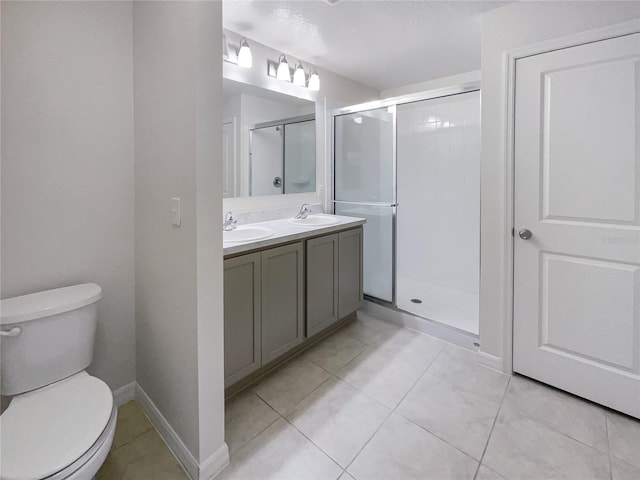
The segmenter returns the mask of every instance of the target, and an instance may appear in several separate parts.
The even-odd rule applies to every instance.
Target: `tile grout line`
[[[282,415],[253,389],[251,394],[254,394],[288,424],[290,425],[313,445],[323,453],[342,470],[342,474],[348,473],[348,469],[394,413],[458,451],[477,462],[477,460],[427,429],[418,425],[396,411],[404,400],[413,390],[418,383],[429,371],[432,366],[447,348],[450,342],[442,341],[442,347],[415,381],[393,408],[382,403],[335,373],[331,372],[308,357],[303,359],[327,373],[329,377],[322,382],[293,406],[289,411]],[[378,427],[354,456],[352,460],[344,468],[330,455],[294,425],[285,415],[294,411],[296,407],[331,379],[343,383],[390,411]],[[344,331],[344,334],[364,345],[362,350],[337,370],[340,371],[370,349],[376,351],[384,345],[366,342]],[[243,449],[259,435],[276,422],[277,418],[253,437],[243,446],[236,453]],[[391,324],[399,330],[406,328],[398,326]],[[431,338],[428,334],[424,336]],[[342,330],[338,329],[336,333]]]
[[[318,445],[304,433],[301,431],[292,423],[286,417],[282,416],[282,419],[299,433],[311,443],[315,447],[323,453],[329,459],[343,471],[340,475],[345,472],[344,471],[343,467],[327,452],[322,448]]]
[[[484,457],[486,453],[489,443],[493,434],[496,423],[499,416],[501,412],[502,408],[512,377],[509,377],[507,384],[504,391],[497,411],[491,428],[488,436],[480,459],[473,479],[476,480],[479,472],[480,467],[483,465]]]
[[[386,408],[390,410],[390,412],[381,424],[354,457],[352,461],[344,469],[343,473],[347,473],[347,468],[352,464],[389,418],[394,413],[422,430],[435,437],[457,451],[477,462],[480,462],[475,458],[436,434],[425,428],[417,424],[397,411],[397,409],[404,400],[411,392],[422,378],[428,373],[432,375],[429,371],[431,367],[443,353],[450,342],[443,342],[443,346],[438,353],[420,375],[417,379],[399,401],[395,407],[391,408],[383,404],[379,401],[346,380],[327,370],[310,359],[308,360],[320,367],[335,378],[335,379],[344,383]],[[351,337],[366,345],[367,347],[344,365],[341,369],[345,367],[363,353],[368,347],[377,348],[382,345],[368,344],[355,337]],[[450,384],[449,380],[443,379],[442,380]],[[398,327],[401,329],[405,327]]]
[[[380,425],[365,443],[358,451],[353,458],[345,468],[343,473],[349,473],[347,470],[353,463],[367,446],[376,435],[387,422],[391,416],[395,413],[398,407],[415,387],[417,384],[423,377],[436,359],[444,349],[444,347],[434,358],[429,365],[422,373],[418,378],[403,396],[393,409],[390,409],[390,412]]]
[[[480,465],[480,461],[460,448],[454,445],[447,440],[441,437],[427,428],[420,425],[405,416],[401,413],[397,411],[397,409],[421,379],[427,374],[435,376],[455,388],[455,385],[446,380],[428,371],[433,364],[444,350],[443,348],[411,388],[394,409],[393,412],[415,426],[438,439],[447,445],[475,461]]]
[[[248,445],[257,437],[265,431],[278,420],[282,416],[276,410],[263,399],[254,391],[247,391],[252,395],[254,395],[278,416],[275,419],[254,435],[243,445],[235,452],[233,454],[229,453],[229,458],[234,456],[241,451]],[[226,418],[226,405],[225,407],[225,420]]]
[[[313,446],[317,448],[323,453],[334,463],[341,469],[344,474],[344,468],[327,452],[293,424],[285,415],[281,414],[274,409],[269,405],[283,420],[298,432],[310,442]],[[332,379],[333,375],[329,372],[323,369],[327,373],[330,375],[329,377],[322,382],[307,395],[294,405],[288,413],[292,413],[295,409],[295,408],[316,391],[323,385]],[[265,399],[259,398],[268,404]],[[314,364],[311,360],[306,360]],[[317,366],[322,369],[318,364]],[[255,391],[254,393],[258,395]]]
[[[143,432],[136,435],[122,444],[116,448],[110,451],[109,454],[113,452],[115,452],[119,450],[123,447],[129,444],[135,440],[139,438],[153,429],[157,431],[153,425],[151,425],[148,429]]]
[[[606,411],[604,413],[603,411],[605,418],[605,426],[607,441],[607,449],[609,465],[609,476],[610,480],[613,480],[613,473],[611,457],[611,449],[609,433],[609,417]]]
[[[582,403],[591,404],[603,410],[603,414],[605,417],[605,431],[607,434],[607,451],[603,450],[580,439],[574,437],[568,433],[558,429],[554,424],[532,417],[525,411],[515,407],[515,414],[521,417],[531,421],[559,435],[603,454],[609,451],[608,441],[607,412],[599,405],[586,399],[581,398],[574,395],[538,381],[521,375],[516,373],[510,377],[512,378],[516,376],[524,378],[530,381],[534,380],[536,384],[539,384],[546,388],[551,389],[565,395],[570,395],[570,398],[574,398]]]
[[[392,409],[382,403],[361,390],[357,387],[346,380],[340,377],[336,374],[328,370],[322,366],[310,359],[306,359],[326,372],[334,379],[347,385],[383,407],[388,409],[389,413],[370,437],[365,443],[361,449],[360,448],[351,461],[344,468],[340,465],[327,453],[319,446],[305,435],[285,418],[284,419],[289,423],[315,446],[325,453],[333,461],[342,469],[341,477],[345,473],[349,474],[347,471],[348,467],[353,463],[358,456],[382,427],[386,422],[390,416],[394,413],[396,407]],[[345,331],[344,333],[351,338],[365,345],[365,348],[344,364],[338,371],[341,370],[354,361],[359,357],[369,348],[377,348],[381,346],[362,341],[362,340],[351,335]],[[414,383],[407,393],[413,389]],[[421,378],[424,373],[423,373],[419,378]],[[302,399],[301,401],[297,403],[302,403]],[[337,330],[340,331],[341,329]]]

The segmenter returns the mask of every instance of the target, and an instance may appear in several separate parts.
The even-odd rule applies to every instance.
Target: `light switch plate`
[[[173,197],[171,200],[171,220],[173,225],[179,227],[181,226],[181,199],[178,197]]]

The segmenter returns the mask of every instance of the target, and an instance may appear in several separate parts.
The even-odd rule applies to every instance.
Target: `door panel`
[[[265,127],[251,130],[250,173],[250,195],[255,196],[279,194],[283,194],[282,176],[283,178],[283,143],[282,136],[283,130],[281,126]],[[281,181],[274,181],[277,179]]]
[[[229,386],[257,369],[261,366],[261,260],[260,253],[256,253],[225,260],[224,265],[224,327],[225,387]]]
[[[335,121],[335,191],[334,198],[339,201],[365,203],[395,203],[394,192],[394,175],[393,171],[394,159],[394,107],[383,108],[336,116]]]
[[[547,349],[565,353],[580,359],[588,359],[631,371],[634,366],[634,350],[638,348],[634,330],[637,319],[634,294],[640,287],[638,280],[639,267],[618,263],[542,252],[541,299],[540,344]],[[566,289],[567,284],[578,287]],[[587,334],[575,334],[582,331]]]
[[[636,190],[638,172],[634,168],[636,157],[635,139],[637,132],[635,105],[632,100],[636,94],[636,71],[638,59],[608,60],[597,64],[553,71],[543,73],[544,96],[543,139],[543,218],[552,218],[593,222],[603,221],[638,224]]]
[[[306,329],[307,337],[313,336],[339,320],[338,313],[338,234],[333,234],[311,239],[306,242]]]
[[[515,139],[514,331],[514,370],[529,376],[636,417],[640,417],[640,167],[638,131],[640,120],[640,33],[519,59],[516,64]],[[527,240],[519,238],[519,230],[530,229],[533,235]]]
[[[363,228],[355,229],[338,233],[339,280],[338,278],[338,306],[339,318],[344,318],[363,306],[363,285],[362,278],[363,246]]]
[[[284,125],[284,193],[316,192],[316,124],[315,120],[308,121],[293,123]]]
[[[261,255],[262,295],[262,361],[263,365],[285,353],[302,342],[304,337],[304,251],[302,243],[296,243],[263,251]]]
[[[364,294],[389,302],[393,302],[393,276],[394,232],[393,219],[395,212],[395,207],[341,203],[335,203],[335,214],[339,215],[364,218],[368,221],[364,224],[363,256]]]

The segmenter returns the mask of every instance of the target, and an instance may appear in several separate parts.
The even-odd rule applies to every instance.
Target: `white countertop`
[[[223,253],[225,257],[234,254],[242,253],[258,249],[275,246],[279,244],[295,241],[344,230],[356,227],[365,224],[367,219],[345,216],[331,215],[341,220],[338,224],[315,226],[304,226],[291,223],[289,218],[255,223],[239,226],[244,227],[250,226],[255,227],[265,227],[274,231],[274,234],[267,238],[252,241],[240,242],[223,242]]]

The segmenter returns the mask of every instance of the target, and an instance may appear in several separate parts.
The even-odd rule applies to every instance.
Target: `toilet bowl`
[[[69,479],[88,480],[94,477],[106,458],[112,443],[116,425],[117,413],[110,388],[101,380],[88,374],[84,369],[91,363],[97,316],[96,302],[101,298],[101,288],[94,284],[84,284],[2,300],[0,307],[0,323],[2,394],[13,396],[9,405],[0,417],[0,457],[2,461],[0,475],[1,480]]]

